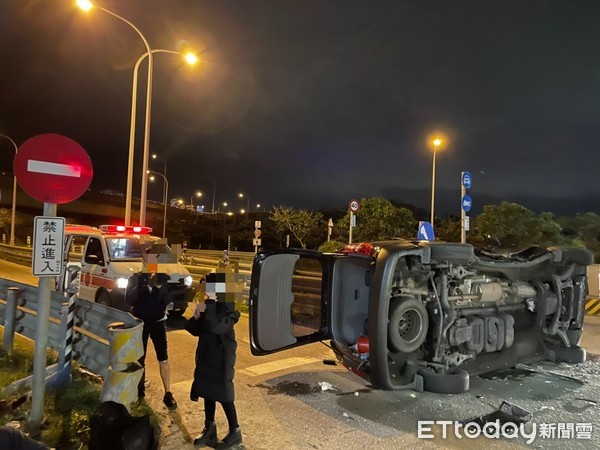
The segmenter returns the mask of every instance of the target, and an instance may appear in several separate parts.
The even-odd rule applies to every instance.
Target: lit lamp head
[[[191,65],[193,65],[197,63],[198,62],[198,58],[197,55],[191,52],[188,52],[184,54],[184,58],[187,63]]]
[[[77,0],[76,3],[77,7],[78,7],[84,11],[89,11],[91,8],[92,10],[93,4],[88,0]]]

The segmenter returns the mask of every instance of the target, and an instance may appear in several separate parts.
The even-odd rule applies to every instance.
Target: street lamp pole
[[[136,26],[128,20],[117,14],[103,7],[95,5],[99,9],[129,25],[139,36],[142,40],[145,47],[148,58],[148,76],[147,83],[146,110],[144,140],[144,150],[142,180],[142,193],[140,207],[140,225],[145,227],[146,212],[147,174],[149,147],[149,135],[150,129],[151,107],[152,77],[153,71],[153,56],[152,51],[146,38]],[[77,3],[80,8],[86,11],[90,10],[94,6],[89,0],[78,0]],[[132,201],[129,195],[126,200]],[[128,210],[126,204],[126,215]]]
[[[193,207],[194,205],[193,200],[194,196],[198,197],[198,198],[202,197],[202,192],[199,192],[199,191],[194,194],[191,195],[190,199],[190,203]]]
[[[15,231],[16,209],[16,202],[17,184],[17,180],[16,175],[13,174],[13,181],[12,204],[11,222],[10,235],[10,245],[13,246],[15,245]],[[15,152],[15,156],[18,151],[18,147],[14,140],[8,136],[0,133],[0,136],[5,138],[9,140],[13,144]]]
[[[152,157],[154,159],[158,159],[162,160],[163,164],[163,177],[166,181],[167,169],[167,164],[166,159],[163,158],[157,154],[153,154]],[[163,191],[163,197],[166,199],[165,204],[168,199],[166,190],[167,184],[164,184]]]
[[[137,96],[138,74],[140,64],[148,56],[148,52],[144,52],[138,59],[134,67],[133,75],[131,113],[130,126],[129,149],[126,194],[125,219],[125,225],[131,225],[131,219],[133,183],[133,176],[135,132],[137,109]],[[149,54],[160,53],[182,54],[180,52],[163,49],[152,49]]]
[[[239,193],[238,195],[240,199],[241,198],[246,197],[247,201],[246,218],[247,219],[248,219],[248,215],[250,208],[250,200],[248,195],[243,193]]]
[[[433,228],[434,222],[434,215],[435,193],[435,187],[436,165],[436,157],[437,151],[442,142],[439,138],[433,140],[434,149],[433,156],[432,179],[431,205],[431,211],[430,222]]]
[[[215,212],[215,208],[216,190],[216,181],[214,178],[206,177],[199,177],[202,179],[206,179],[212,182],[213,184],[213,188],[212,207],[212,214],[216,213]]]
[[[150,171],[149,170],[148,175],[160,176],[164,180],[163,199],[163,205],[164,209],[163,216],[163,230],[162,234],[163,240],[166,236],[166,231],[167,211],[168,189],[168,181],[165,175],[156,172]],[[166,175],[166,161],[165,163],[165,173]]]

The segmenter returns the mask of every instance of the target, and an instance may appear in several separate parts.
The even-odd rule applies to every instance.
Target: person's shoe
[[[163,402],[167,407],[169,409],[176,409],[177,407],[177,403],[174,398],[171,392],[168,392],[164,395]]]
[[[202,432],[199,436],[195,438],[193,442],[194,446],[206,446],[215,447],[218,443],[216,423],[213,421],[206,421],[205,426]]]
[[[239,427],[234,430],[229,432],[222,441],[222,442],[218,444],[215,448],[220,450],[223,449],[228,449],[234,446],[242,443],[242,434]]]

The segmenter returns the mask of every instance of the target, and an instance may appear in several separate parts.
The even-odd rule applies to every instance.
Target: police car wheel
[[[103,305],[107,306],[111,306],[111,300],[110,295],[106,292],[101,292],[98,296],[96,302]]]

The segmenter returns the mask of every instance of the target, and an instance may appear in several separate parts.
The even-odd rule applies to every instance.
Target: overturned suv
[[[592,263],[592,254],[585,249],[532,247],[516,253],[496,254],[462,244],[396,240],[367,244],[348,245],[341,253],[327,254],[304,250],[283,250],[258,253],[253,264],[250,294],[250,326],[252,354],[260,355],[328,339],[337,358],[348,369],[369,380],[377,389],[392,390],[410,387],[443,393],[457,393],[469,390],[469,376],[543,359],[573,363],[585,362],[586,351],[578,345],[581,338],[587,286],[586,266]]]

